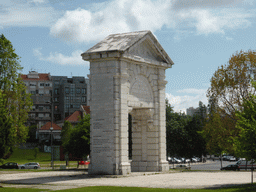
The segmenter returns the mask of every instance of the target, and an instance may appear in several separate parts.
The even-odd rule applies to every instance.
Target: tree
[[[239,135],[235,139],[235,147],[237,155],[242,156],[240,157],[245,157],[247,160],[256,159],[256,97],[255,95],[251,95],[248,99],[244,100],[243,105],[243,110],[241,111],[236,111],[236,115],[238,119],[237,122],[236,126],[239,130]],[[256,83],[254,83],[254,88],[256,88]]]
[[[198,131],[202,131],[204,120],[204,109],[206,108],[201,101],[198,114],[192,117],[186,115],[182,113],[175,113],[170,105],[166,99],[166,118],[167,140],[167,151],[168,155],[173,156],[178,156],[182,157],[191,158],[194,156],[200,156],[205,153],[205,142],[203,138]]]
[[[16,53],[10,41],[6,39],[4,35],[0,35],[0,90],[1,88],[0,101],[1,112],[0,121],[1,123],[0,132],[4,132],[1,135],[1,144],[0,158],[4,157],[6,154],[10,153],[13,146],[26,140],[28,133],[28,129],[25,125],[28,117],[28,112],[30,111],[32,104],[30,97],[30,95],[26,93],[26,88],[23,82],[20,77],[20,73],[19,72],[22,68],[19,63],[19,57]]]
[[[242,105],[243,108],[242,111],[236,111],[236,115],[238,119],[237,122],[236,126],[239,130],[239,136],[234,139],[235,147],[237,155],[241,156],[246,158],[246,160],[250,160],[255,161],[256,157],[256,96],[251,94],[249,98],[245,99]],[[253,86],[256,90],[256,82],[253,82]],[[253,168],[252,170],[252,184],[253,182]]]
[[[229,60],[227,65],[222,65],[213,75],[211,79],[211,86],[207,92],[207,97],[213,101],[215,101],[215,104],[218,104],[219,112],[235,121],[236,120],[235,113],[236,110],[240,110],[242,105],[243,100],[248,98],[249,93],[255,93],[255,91],[251,85],[250,77],[254,77],[255,73],[256,61],[256,52],[249,50],[247,51],[243,51],[237,52],[231,56]]]
[[[63,145],[65,153],[72,154],[72,156],[79,158],[82,158],[89,154],[90,154],[90,115],[85,115],[83,119],[81,119],[79,123],[72,129],[71,129],[69,133],[69,137]]]

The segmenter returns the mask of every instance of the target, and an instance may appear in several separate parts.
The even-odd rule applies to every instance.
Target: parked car
[[[240,169],[251,169],[253,167],[255,170],[256,168],[256,162],[252,161],[240,160],[235,164],[239,165]]]
[[[232,164],[221,168],[220,170],[238,170],[239,171],[240,170],[240,166],[237,164]]]
[[[39,169],[40,168],[40,164],[35,162],[29,162],[31,163],[22,164],[24,165],[19,165],[19,168],[22,169]]]
[[[1,169],[18,169],[19,168],[18,163],[11,162],[7,162],[9,163],[6,163],[0,166]]]
[[[230,156],[228,157],[229,161],[236,161],[236,158],[234,156]]]
[[[183,162],[179,159],[175,157],[168,157],[168,162],[171,163],[181,163]]]
[[[189,163],[190,161],[190,159],[182,158],[181,157],[181,161],[184,163]]]
[[[192,159],[191,157],[191,162],[198,162],[198,159],[194,157]]]

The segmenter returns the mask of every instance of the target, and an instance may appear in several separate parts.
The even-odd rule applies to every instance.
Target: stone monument
[[[167,81],[165,81],[165,70],[173,65],[173,62],[158,42],[155,36],[149,31],[141,31],[127,33],[110,35],[81,55],[83,59],[90,62],[90,74],[89,76],[91,93],[90,97],[91,121],[91,162],[89,168],[89,174],[98,174],[123,175],[128,174],[132,171],[137,172],[160,172],[169,170],[169,166],[166,160],[166,153],[165,88]],[[128,157],[128,114],[132,115],[132,161]]]

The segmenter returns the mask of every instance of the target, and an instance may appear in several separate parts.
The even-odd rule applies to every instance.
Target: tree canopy
[[[0,130],[1,144],[0,158],[2,158],[9,153],[14,145],[25,141],[27,137],[28,133],[28,129],[25,125],[28,117],[28,112],[30,111],[32,104],[30,97],[30,95],[26,93],[26,88],[23,82],[20,77],[20,73],[19,73],[22,68],[20,65],[19,57],[16,53],[10,41],[2,34],[0,37],[0,90],[1,88],[0,101],[1,112],[0,119],[1,125]]]
[[[63,152],[73,154],[71,155],[78,158],[82,158],[89,154],[90,154],[90,115],[85,115],[76,126],[71,129],[70,130],[70,126],[67,122],[65,131],[66,133],[68,132],[69,137],[65,137],[64,140],[63,146],[65,151]],[[64,132],[63,135],[66,135]]]
[[[238,137],[235,138],[235,147],[237,155],[244,157],[248,160],[254,159],[255,161],[256,157],[256,96],[254,95],[250,95],[250,97],[244,100],[243,105],[242,103],[243,109],[242,111],[236,111],[236,115],[238,119],[237,122],[236,126],[239,130],[240,131]],[[256,83],[254,81],[253,85],[256,90]]]
[[[167,147],[167,151],[168,155],[172,156],[176,156],[190,158],[194,156],[200,156],[205,153],[205,142],[203,138],[199,133],[202,129],[204,121],[204,113],[199,113],[206,107],[201,103],[203,102],[199,103],[199,109],[197,114],[192,117],[188,116],[183,113],[176,113],[168,102],[166,99],[166,115]]]
[[[255,91],[251,85],[251,79],[249,78],[254,78],[256,63],[256,52],[251,50],[243,51],[237,52],[233,54],[226,65],[221,65],[213,75],[211,79],[211,85],[207,93],[207,97],[213,101],[218,105],[220,112],[231,118],[235,121],[235,111],[240,109],[242,105],[244,99],[248,99],[249,93],[255,93]]]

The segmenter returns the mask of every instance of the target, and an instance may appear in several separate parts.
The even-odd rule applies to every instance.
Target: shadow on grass
[[[255,192],[256,190],[256,183],[252,184],[231,184],[219,185],[215,185],[211,187],[205,188],[203,189],[209,189],[213,190],[215,189],[217,190],[222,189],[220,190],[224,192],[226,191],[230,191],[232,188],[232,192]]]

